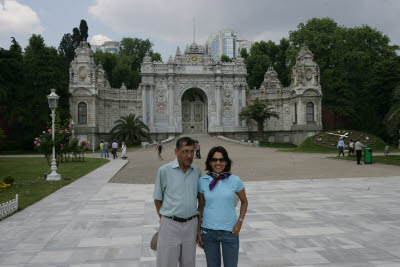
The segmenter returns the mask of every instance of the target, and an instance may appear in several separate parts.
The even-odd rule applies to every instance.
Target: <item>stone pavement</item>
[[[396,166],[380,164],[364,165],[360,166],[353,161],[336,160],[328,158],[336,156],[336,154],[300,153],[280,152],[273,148],[253,147],[246,145],[242,145],[223,140],[217,137],[212,137],[204,135],[191,135],[192,138],[200,140],[202,159],[195,159],[194,163],[204,171],[205,165],[205,160],[210,149],[216,145],[221,145],[226,147],[230,157],[233,161],[232,172],[239,176],[245,181],[258,181],[291,179],[330,178],[371,177],[377,177],[396,176],[400,175],[400,167]],[[154,184],[157,170],[159,167],[167,162],[171,161],[175,158],[174,149],[176,140],[164,145],[165,149],[163,153],[164,161],[157,161],[157,154],[153,148],[128,150],[129,163],[112,179],[112,182],[122,183],[145,184]]]
[[[383,267],[400,266],[400,175],[389,177],[372,177],[325,179],[308,179],[261,181],[246,181],[245,186],[249,201],[249,207],[240,236],[239,266],[379,266]],[[159,225],[152,198],[153,184],[132,184],[106,183],[128,162],[121,160],[113,160],[107,164],[22,211],[0,222],[0,266],[155,266],[155,253],[149,249],[149,241]],[[197,266],[206,266],[203,251],[197,249]],[[339,162],[345,164],[341,167],[346,170],[348,161],[327,160],[327,162]],[[137,165],[131,172],[131,176],[135,176],[135,170],[141,173],[141,166]],[[131,161],[139,160],[128,151]],[[235,147],[229,147],[228,151],[235,151]],[[263,171],[256,169],[259,174]]]

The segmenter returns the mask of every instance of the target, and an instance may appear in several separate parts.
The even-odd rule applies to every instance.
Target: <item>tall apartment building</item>
[[[246,49],[248,54],[250,53],[251,46],[255,43],[254,42],[246,40],[238,40],[236,41],[237,45],[237,51],[239,54],[243,47],[244,48]]]
[[[100,45],[91,45],[91,48],[93,52],[95,52],[101,50],[101,51],[115,54],[119,54],[118,53],[120,49],[120,43],[116,41],[107,41]]]
[[[222,55],[226,55],[230,57],[231,58],[236,57],[236,52],[237,50],[236,45],[237,36],[236,38],[237,33],[232,30],[221,30],[220,32],[214,33],[211,34],[206,43],[206,48],[207,52],[211,54],[214,60],[216,60],[222,56]]]

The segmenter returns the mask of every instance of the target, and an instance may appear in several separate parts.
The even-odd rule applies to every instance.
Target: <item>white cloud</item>
[[[40,24],[40,20],[36,12],[26,5],[21,4],[14,0],[4,0],[4,5],[0,4],[0,32],[19,33],[40,33],[43,31],[43,27]]]
[[[103,42],[109,41],[113,41],[108,37],[107,36],[100,34],[96,34],[98,35],[95,35],[91,38],[90,43],[93,45],[101,45],[105,43]]]

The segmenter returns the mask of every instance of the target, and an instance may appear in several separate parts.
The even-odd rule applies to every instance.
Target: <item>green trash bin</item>
[[[364,163],[367,164],[371,164],[372,162],[372,148],[364,148]]]

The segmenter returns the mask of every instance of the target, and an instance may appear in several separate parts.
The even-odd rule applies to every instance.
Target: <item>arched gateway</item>
[[[203,133],[207,133],[208,117],[207,115],[208,111],[208,106],[207,97],[205,93],[201,89],[195,88],[191,88],[184,92],[181,98],[182,108],[182,130],[183,134]]]
[[[247,71],[243,59],[239,56],[231,62],[214,61],[211,55],[206,52],[204,47],[194,43],[182,53],[178,46],[175,57],[170,56],[167,62],[154,62],[147,52],[141,65],[142,81],[138,89],[129,89],[123,84],[121,88],[111,88],[101,65],[95,65],[92,52],[86,43],[82,42],[75,51],[76,55],[70,66],[70,111],[76,126],[75,134],[82,139],[87,139],[97,144],[108,137],[109,132],[118,118],[132,113],[138,115],[149,128],[152,140],[160,140],[172,135],[199,133],[217,134],[240,140],[256,137],[257,127],[256,122],[239,120],[239,112],[256,98],[269,101],[271,107],[280,115],[279,119],[270,119],[265,128],[265,138],[271,142],[289,142],[297,144],[309,136],[314,134],[322,129],[321,116],[321,94],[319,68],[313,59],[313,55],[306,46],[302,47],[296,59],[296,63],[292,70],[291,83],[289,87],[282,87],[277,74],[271,66],[265,74],[264,81],[259,89],[248,89],[246,81]],[[86,106],[85,112],[79,107]]]

